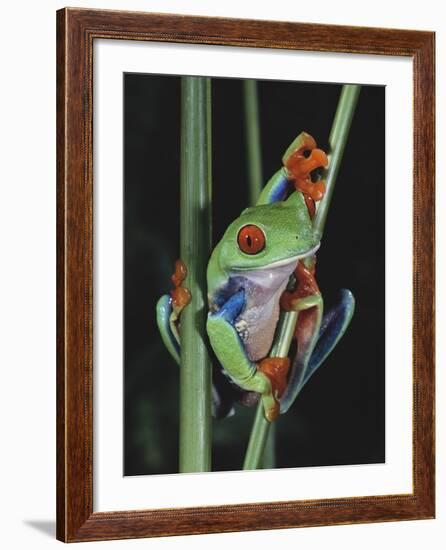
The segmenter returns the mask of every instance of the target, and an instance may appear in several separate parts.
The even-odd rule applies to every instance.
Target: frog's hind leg
[[[353,294],[347,289],[340,290],[340,299],[337,305],[325,315],[321,324],[318,340],[310,360],[307,371],[301,383],[301,388],[304,386],[314,373],[323,363],[336,346],[344,334],[353,316],[355,305],[355,300]]]
[[[157,324],[164,344],[170,354],[177,364],[181,367],[180,353],[181,343],[177,323],[178,316],[172,305],[172,297],[166,294],[159,299],[156,308],[156,312]],[[218,419],[230,416],[234,413],[233,405],[236,399],[233,391],[228,380],[223,375],[217,365],[213,364],[212,405],[212,413],[214,417]]]
[[[280,400],[280,414],[285,413],[294,402],[301,388],[301,385],[310,364],[312,354],[317,344],[322,319],[323,309],[323,300],[319,291],[301,298],[294,299],[291,294],[291,300],[292,307],[298,314],[298,318],[296,328],[296,339],[297,349],[292,364],[285,391]]]
[[[286,412],[292,404],[302,389],[311,377],[322,364],[333,350],[345,332],[350,322],[354,312],[355,302],[353,295],[349,290],[342,289],[340,300],[336,306],[325,314],[323,318],[310,356],[304,357],[297,355],[294,360],[288,385],[280,404],[281,413]]]

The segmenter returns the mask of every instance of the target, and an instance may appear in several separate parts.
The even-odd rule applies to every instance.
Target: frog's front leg
[[[315,276],[315,258],[313,258],[311,263],[308,267],[301,261],[299,261],[294,273],[296,278],[297,284],[295,290],[291,291],[285,291],[281,297],[281,306],[284,311],[293,311],[302,312],[316,307],[316,319],[321,320],[323,311],[323,301]],[[296,330],[300,328],[298,326]]]
[[[216,312],[208,314],[207,330],[213,349],[224,370],[233,381],[244,390],[257,392],[261,394],[266,418],[272,422],[278,415],[280,411],[279,398],[285,388],[286,376],[289,366],[289,358],[265,358],[258,364],[250,360],[247,354],[242,341],[235,327],[236,319],[242,311],[245,305],[245,292],[242,288],[236,293]]]

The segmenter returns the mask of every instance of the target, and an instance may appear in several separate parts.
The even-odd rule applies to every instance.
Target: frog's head
[[[280,201],[248,208],[229,226],[218,246],[218,261],[220,269],[224,271],[240,271],[264,269],[269,269],[294,262],[315,252],[319,246],[319,242],[314,233],[311,220],[303,197],[300,192],[293,192],[286,201]]]

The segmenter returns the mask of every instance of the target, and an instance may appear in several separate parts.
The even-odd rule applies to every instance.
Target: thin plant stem
[[[263,406],[261,400],[257,407],[252,430],[250,436],[243,466],[243,470],[252,470],[257,469],[261,466],[267,440],[269,436],[271,424],[266,419],[264,415]],[[286,316],[282,314],[279,319],[276,335],[275,342],[271,351],[271,357],[283,357],[287,356],[294,334],[294,330],[295,324],[289,321]],[[297,319],[297,312],[290,312],[291,317]]]
[[[265,446],[263,453],[262,468],[265,469],[271,469],[275,468],[276,462],[276,423],[272,423],[269,428],[268,434]]]
[[[249,204],[254,207],[261,192],[263,184],[262,169],[260,127],[258,97],[258,88],[256,80],[243,80],[243,94],[245,125],[245,131],[246,151],[248,163]],[[263,454],[263,468],[268,469],[274,468],[275,464],[275,433],[274,426],[272,426],[268,435]]]
[[[202,472],[211,470],[211,363],[205,343],[206,325],[206,266],[211,250],[211,83],[209,78],[195,77],[182,77],[181,177],[180,194],[180,254],[187,267],[187,276],[183,285],[191,291],[191,301],[183,310],[181,316],[180,418],[179,451],[179,472]]]
[[[257,81],[253,80],[243,80],[243,90],[245,121],[245,126],[246,144],[248,163],[249,201],[251,207],[255,205],[262,189],[262,171],[261,150],[258,99]]]
[[[317,236],[321,239],[323,235],[326,220],[333,193],[336,180],[339,170],[347,141],[352,120],[358,99],[361,87],[360,85],[343,85],[335,116],[329,137],[329,165],[323,176],[326,182],[326,191],[323,198],[317,206],[317,210],[313,224]]]
[[[329,165],[325,175],[326,181],[326,192],[319,204],[313,223],[315,231],[321,240],[322,238],[329,207],[333,194],[336,178],[338,173],[360,91],[360,85],[343,85],[329,138]],[[247,469],[258,469],[262,461],[265,444],[268,437],[270,424],[265,418],[261,400],[258,405],[257,410],[249,440],[243,468]],[[280,317],[273,347],[270,354],[273,357],[287,357],[293,337],[298,317],[298,312],[282,312]]]
[[[249,441],[245,456],[243,467],[244,470],[254,470],[259,468],[262,463],[265,446],[269,434],[270,424],[266,419],[264,415],[262,402],[260,401],[256,409],[253,426],[251,430]]]

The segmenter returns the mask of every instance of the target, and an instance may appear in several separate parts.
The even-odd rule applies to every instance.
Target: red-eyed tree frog
[[[286,412],[308,380],[333,349],[347,328],[354,311],[354,298],[350,291],[342,290],[339,305],[323,317],[323,299],[315,278],[315,254],[321,244],[312,223],[316,208],[315,203],[322,198],[325,190],[324,181],[312,182],[311,175],[314,170],[329,163],[325,153],[319,149],[311,136],[303,132],[293,142],[283,156],[283,166],[269,181],[262,191],[256,206],[245,209],[237,219],[231,223],[212,253],[207,267],[207,285],[209,309],[207,327],[209,341],[222,371],[238,391],[228,397],[228,392],[218,368],[214,368],[214,415],[221,416],[228,414],[235,399],[251,404],[261,397],[266,418],[271,422],[281,413]],[[190,297],[188,290],[181,285],[186,275],[186,266],[179,260],[172,278],[175,288],[170,295],[162,296],[157,305],[157,321],[165,345],[176,361],[180,363],[179,353],[181,325],[181,310],[186,307]],[[269,357],[281,309],[298,311],[296,330],[297,351],[294,358]],[[295,288],[289,291],[289,281],[295,279]]]

